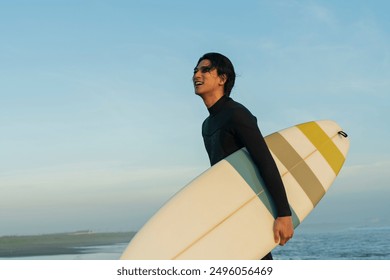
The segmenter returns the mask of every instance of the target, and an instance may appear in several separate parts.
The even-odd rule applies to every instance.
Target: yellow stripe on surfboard
[[[328,163],[335,173],[337,175],[341,168],[345,160],[344,156],[330,138],[315,121],[302,124],[296,126],[305,134],[305,135],[312,143],[322,155]]]

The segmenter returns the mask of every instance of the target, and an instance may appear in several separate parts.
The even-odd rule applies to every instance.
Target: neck
[[[222,93],[218,94],[210,95],[202,95],[201,98],[202,98],[204,103],[207,108],[207,109],[213,106],[220,98],[224,96],[224,94]]]

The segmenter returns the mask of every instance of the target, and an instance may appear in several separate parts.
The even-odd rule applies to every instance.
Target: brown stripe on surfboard
[[[275,133],[270,135],[266,138],[266,142],[268,146],[273,153],[279,160],[289,171],[296,180],[311,201],[314,207],[325,194],[325,190],[321,183],[305,161],[288,142],[280,133]]]

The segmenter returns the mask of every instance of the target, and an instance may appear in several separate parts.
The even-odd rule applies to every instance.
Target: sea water
[[[372,260],[390,260],[390,227],[350,227],[352,228],[335,230],[327,232],[316,230],[309,230],[297,233],[291,241],[283,247],[279,246],[273,252],[274,258],[282,260]]]
[[[297,229],[294,237],[284,246],[278,246],[273,252],[274,260],[390,260],[390,227],[355,227],[338,229],[334,229],[326,231],[317,227],[314,230],[307,227],[303,230]],[[81,247],[83,253],[68,255],[35,256],[12,258],[7,259],[42,260],[114,260],[118,259],[128,244],[121,243],[110,245]]]

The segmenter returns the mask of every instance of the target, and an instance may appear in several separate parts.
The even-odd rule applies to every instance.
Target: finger
[[[280,239],[281,240],[279,231],[275,230],[274,233],[274,239],[275,243],[280,243]]]
[[[274,234],[274,237],[275,243],[280,243],[281,236],[280,235],[281,233],[279,228],[278,227],[277,223],[275,221],[273,230]]]
[[[287,241],[286,238],[282,238],[284,237],[280,238],[280,240],[279,245],[284,246],[285,245]]]
[[[280,243],[278,243],[282,246],[284,246],[292,237],[292,235],[287,237],[282,236],[280,240]]]

